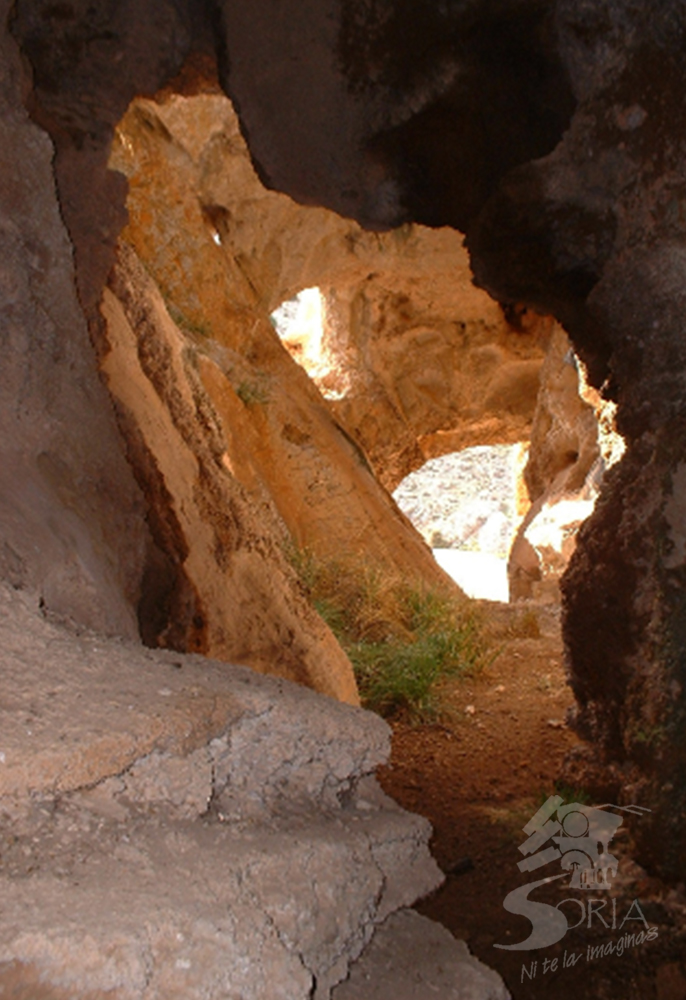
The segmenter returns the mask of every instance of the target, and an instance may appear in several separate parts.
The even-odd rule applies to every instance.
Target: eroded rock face
[[[579,105],[571,126],[553,154],[512,174],[488,207],[471,240],[477,272],[483,282],[506,295],[526,291],[525,297],[555,309],[566,323],[576,347],[588,363],[592,381],[618,402],[617,424],[627,443],[626,457],[606,478],[603,494],[591,519],[583,526],[563,588],[565,600],[565,636],[570,655],[572,684],[580,704],[578,725],[612,764],[614,786],[626,801],[638,801],[653,809],[652,822],[641,825],[643,860],[675,876],[684,850],[683,817],[686,810],[684,723],[683,564],[672,515],[681,502],[684,348],[677,317],[681,314],[684,225],[676,206],[683,181],[683,155],[679,139],[685,78],[681,53],[686,26],[682,6],[668,2],[655,11],[608,3],[592,6],[567,1],[556,6],[560,50],[567,64]],[[536,240],[538,256],[521,252]]]
[[[363,445],[382,482],[391,489],[427,459],[478,444],[510,444],[529,438],[539,387],[541,366],[553,326],[549,318],[526,313],[510,323],[497,303],[474,287],[465,253],[453,230],[432,231],[417,226],[386,240],[387,258],[374,263],[374,271],[349,288],[337,286],[326,300],[333,352],[342,355],[347,391],[330,403],[335,413]]]
[[[532,304],[563,321],[595,384],[618,403],[618,427],[628,443],[626,458],[606,480],[603,500],[584,529],[564,583],[565,625],[572,681],[580,702],[579,725],[616,769],[616,786],[623,796],[653,808],[653,823],[642,823],[644,860],[676,877],[683,852],[686,808],[684,721],[683,564],[678,523],[682,487],[684,346],[680,332],[686,227],[680,207],[684,182],[682,136],[686,15],[678,0],[654,6],[579,0],[534,3],[435,5],[363,4],[348,0],[339,15],[325,3],[309,5],[306,37],[313,57],[300,63],[279,56],[296,50],[298,18],[271,22],[268,31],[251,31],[265,15],[224,4],[229,54],[227,86],[236,95],[254,153],[265,175],[302,198],[317,198],[379,225],[405,218],[460,225],[466,232],[477,279],[500,300]],[[491,72],[498,101],[486,101],[478,69],[463,55],[471,43],[477,61],[480,39],[489,39],[499,64]],[[471,117],[459,114],[465,101],[479,108],[480,141],[461,142]],[[340,152],[324,167],[332,147],[333,120]],[[304,124],[294,124],[294,107],[306,108]],[[419,36],[426,57],[413,60]]]
[[[324,559],[348,557],[430,586],[455,589],[450,579],[435,563],[427,546],[376,479],[360,446],[338,425],[316,387],[285,350],[268,317],[285,292],[316,272],[316,261],[331,274],[336,265],[336,251],[350,225],[320,210],[312,216],[287,198],[263,191],[252,172],[230,103],[223,97],[204,95],[193,99],[179,97],[161,102],[137,102],[120,125],[113,163],[126,171],[130,178],[129,223],[121,238],[133,244],[162,291],[182,354],[193,358],[196,399],[202,399],[201,414],[179,418],[172,391],[163,394],[173,421],[194,439],[190,449],[196,456],[209,446],[223,463],[222,476],[238,480],[252,503],[272,505],[296,544]],[[118,361],[116,344],[104,369],[119,368],[109,385],[117,398],[129,393],[128,361]],[[188,555],[172,555],[180,563],[195,560],[196,537],[188,526],[181,532]],[[155,385],[168,364],[162,356],[148,361],[148,379]],[[176,486],[165,480],[173,505],[189,509],[180,496],[186,476],[178,476]],[[153,335],[145,347],[138,319],[138,355],[162,350]],[[149,423],[147,403],[137,408],[135,419],[140,427]],[[212,488],[201,484],[197,494],[208,493],[204,503],[215,504]],[[169,533],[158,533],[158,546],[169,552]],[[147,480],[145,462],[134,456],[134,468]],[[215,626],[225,634],[232,626],[220,615]],[[166,498],[158,494],[151,504],[164,512]],[[224,572],[237,572],[233,557],[227,556]],[[267,539],[274,533],[263,517],[261,527]],[[117,269],[109,287],[119,296]],[[163,437],[151,449],[169,450]],[[360,266],[343,258],[341,270]],[[244,629],[244,615],[239,615],[233,628]],[[242,547],[238,529],[231,545]],[[283,546],[289,533],[280,528],[280,539]],[[259,203],[251,214],[250,195]],[[123,246],[122,261],[131,255]]]
[[[61,217],[52,168],[53,147],[45,133],[30,121],[23,105],[27,81],[14,41],[0,29],[0,145],[2,149],[2,177],[0,181],[0,239],[2,243],[0,321],[3,360],[0,369],[0,575],[15,586],[30,589],[44,608],[110,633],[136,635],[135,606],[139,597],[147,537],[143,501],[124,459],[111,405],[99,379],[85,319],[75,293],[72,248]],[[10,4],[0,4],[0,25],[6,25]]]
[[[377,933],[372,944],[346,981],[334,990],[331,1000],[357,1000],[362,995],[368,1000],[424,1000],[429,990],[447,1000],[462,1000],[466,997],[478,997],[482,1000],[510,1000],[510,994],[499,977],[470,954],[464,942],[457,942],[446,928],[413,911],[406,911],[391,916]]]
[[[268,497],[248,497],[230,471],[230,455],[221,423],[203,386],[201,364],[169,316],[157,288],[130,248],[122,245],[102,303],[107,350],[101,363],[126,437],[130,462],[149,501],[151,529],[162,558],[157,573],[148,572],[140,619],[148,642],[186,651],[194,651],[300,681],[343,700],[357,701],[356,688],[351,666],[336,641],[299,592],[293,571],[287,566],[283,550],[287,536]]]
[[[529,458],[523,473],[531,505],[519,528],[508,559],[508,574],[511,600],[531,597],[559,601],[558,582],[567,566],[575,547],[578,527],[591,513],[601,484],[605,462],[601,454],[597,393],[587,389],[585,394],[580,382],[579,364],[565,331],[557,325],[551,337],[547,355],[541,371],[541,381],[531,435]]]
[[[140,93],[153,93],[180,69],[201,29],[204,5],[166,0],[123,0],[77,0],[67,3],[52,3],[48,0],[22,0],[14,5],[11,28],[32,68],[31,114],[48,132],[55,146],[54,166],[62,213],[74,247],[79,297],[90,318],[96,308],[111,265],[116,238],[126,218],[124,209],[125,187],[121,178],[107,171],[106,165],[113,129],[133,97]]]
[[[322,0],[306,3],[288,0],[275,9],[267,0],[260,0],[249,7],[221,2],[227,53],[222,82],[238,108],[263,181],[305,202],[324,204],[371,227],[384,228],[412,219],[431,225],[449,224],[462,231],[511,167],[551,151],[568,122],[574,103],[565,68],[551,43],[555,27],[549,0],[510,0],[504,7],[495,0],[436,5],[428,0],[409,3]]]
[[[36,616],[26,595],[0,583],[0,635],[5,683],[13,695],[0,706],[2,745],[0,780],[0,884],[4,903],[0,917],[0,992],[43,1000],[103,998],[189,1000],[232,994],[255,1000],[328,1000],[330,988],[342,980],[380,922],[439,885],[444,877],[428,852],[429,822],[402,810],[380,791],[372,772],[389,754],[389,728],[380,718],[281,680],[200,657],[162,651],[52,624]]]
[[[394,571],[443,588],[453,586],[372,475],[358,441],[390,485],[429,455],[465,442],[488,426],[489,440],[520,438],[530,417],[545,331],[514,331],[495,304],[469,284],[467,262],[457,234],[412,231],[378,239],[324,210],[307,210],[258,184],[229,105],[204,78],[192,109],[182,99],[137,107],[120,129],[117,164],[131,177],[129,237],[158,281],[178,327],[193,349],[196,372],[185,365],[185,353],[160,334],[162,344],[133,343],[132,326],[151,313],[145,277],[120,259],[110,290],[119,288],[125,302],[106,301],[107,328],[101,328],[95,307],[124,215],[122,178],[103,169],[116,119],[133,93],[157,88],[208,35],[202,11],[190,12],[181,5],[109,9],[106,3],[83,7],[19,3],[13,28],[35,68],[34,116],[49,129],[56,146],[55,167],[63,213],[75,246],[78,287],[115,401],[128,456],[146,499],[152,539],[141,522],[138,617],[145,641],[198,650],[276,670],[349,698],[351,685],[334,647],[313,622],[296,624],[303,607],[278,549],[285,539],[280,518],[297,542],[328,558],[350,547]],[[266,323],[267,313],[285,297],[314,282],[337,287],[330,328],[354,330],[356,359],[346,377],[358,388],[337,414],[343,433],[311,385],[290,361]],[[259,572],[239,568],[240,537],[257,538],[246,513],[223,519],[218,511],[240,487],[228,484],[232,476],[266,512],[259,527],[267,539],[261,556],[251,553]],[[256,624],[264,601],[281,609],[273,635],[252,623],[243,606],[254,590]],[[414,342],[430,345],[432,360],[423,375],[400,360]],[[379,346],[390,328],[398,335],[393,363]],[[143,411],[161,399],[169,412],[155,425]],[[185,500],[183,469],[203,480]],[[445,379],[449,368],[470,370],[457,387]],[[207,443],[188,429],[196,418],[207,427]],[[175,477],[166,438],[181,448]],[[161,377],[169,347],[180,367]],[[445,322],[451,301],[461,298],[460,318]],[[427,439],[446,430],[459,434],[459,443]],[[182,379],[188,414],[172,397]],[[117,352],[126,352],[136,378],[129,378]],[[80,98],[90,79],[98,79],[86,104]],[[402,245],[402,267],[388,266]],[[454,273],[460,271],[459,287],[447,293]],[[316,655],[309,664],[308,644],[313,642]]]
[[[242,355],[243,374],[233,381],[260,383],[259,365],[245,367],[259,340],[262,358],[276,365],[279,352],[265,346],[273,338],[263,323],[270,311],[305,287],[320,286],[324,300],[323,361],[312,377],[327,398],[335,417],[361,446],[379,479],[390,489],[427,458],[476,443],[510,443],[528,437],[535,404],[540,366],[552,325],[549,320],[528,313],[510,322],[492,298],[474,287],[461,236],[453,230],[408,226],[388,235],[374,235],[328,211],[300,206],[285,195],[266,190],[255,174],[230,103],[220,94],[203,93],[192,96],[168,95],[155,102],[137,101],[120,124],[110,164],[129,176],[129,225],[124,235],[150,265],[187,332],[205,333]],[[280,358],[293,392],[305,394],[300,374]],[[294,483],[273,485],[274,498],[298,492]],[[322,410],[316,395],[309,390],[302,406]],[[307,527],[291,517],[288,525],[301,540]],[[300,417],[283,412],[283,423],[297,426]],[[336,534],[336,516],[331,517],[325,533],[330,538]],[[335,442],[320,443],[335,463]],[[304,455],[299,461],[311,481]]]
[[[121,263],[116,280],[124,302],[110,300],[110,329],[103,330],[97,308],[125,216],[125,179],[106,168],[113,127],[136,92],[156,88],[181,66],[194,34],[194,16],[173,5],[17,5],[13,25],[35,70],[32,112],[53,138],[30,123],[23,107],[23,78],[12,40],[6,37],[6,146],[11,186],[6,186],[8,313],[8,365],[3,367],[3,422],[6,453],[0,472],[2,502],[0,568],[14,586],[30,589],[45,609],[102,631],[134,637],[140,629],[146,641],[238,661],[305,683],[349,702],[358,700],[351,667],[329,631],[310,609],[280,549],[286,534],[270,504],[254,512],[222,461],[221,432],[207,426],[213,412],[192,365],[186,367],[173,327],[142,273]],[[112,354],[112,342],[121,349],[108,371],[117,414],[99,377],[86,319],[101,354]],[[130,327],[141,321],[140,344]]]

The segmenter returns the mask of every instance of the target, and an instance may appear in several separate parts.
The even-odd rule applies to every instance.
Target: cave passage
[[[409,475],[439,457],[478,447],[530,445],[523,478],[530,503],[508,553],[509,598],[487,607],[497,634],[510,644],[511,659],[454,685],[450,696],[455,726],[425,726],[422,754],[448,762],[432,786],[454,931],[461,932],[488,894],[502,921],[505,841],[516,851],[532,798],[563,776],[570,796],[639,807],[626,886],[661,925],[649,971],[609,975],[599,995],[671,1000],[684,995],[684,858],[686,857],[686,8],[681,0],[0,0],[0,125],[5,169],[0,193],[1,284],[7,350],[0,377],[0,617],[11,698],[2,708],[4,787],[29,792],[23,867],[5,884],[2,941],[19,942],[12,911],[31,913],[22,952],[33,962],[41,949],[77,975],[83,954],[80,921],[66,952],[54,937],[87,882],[61,873],[50,910],[29,844],[41,789],[58,809],[62,797],[144,762],[139,788],[145,801],[148,766],[160,764],[159,793],[179,786],[157,712],[171,720],[181,758],[199,753],[207,791],[182,804],[199,820],[218,777],[203,746],[220,726],[240,725],[231,693],[195,697],[211,667],[223,679],[229,663],[251,667],[247,684],[272,694],[266,712],[247,694],[248,736],[257,769],[271,765],[281,794],[283,768],[291,765],[294,716],[282,688],[321,706],[321,727],[306,708],[295,742],[308,769],[322,747],[335,757],[319,792],[304,773],[292,785],[351,816],[358,781],[383,759],[386,728],[373,716],[334,703],[360,704],[352,660],[308,597],[292,549],[330,561],[350,552],[371,571],[463,597],[391,495]],[[384,843],[363,853],[352,834],[351,867],[300,865],[311,876],[314,923],[331,881],[329,897],[370,887],[336,956],[330,938],[302,981],[307,943],[269,913],[274,946],[288,945],[298,996],[312,996],[369,935],[387,880]],[[87,711],[103,695],[93,670],[102,644],[125,657],[105,672],[121,685],[123,756],[107,747],[115,728],[40,707],[27,683],[27,659],[51,685],[61,669]],[[273,315],[294,297],[322,331],[308,375],[275,329]],[[429,788],[408,752],[397,796],[431,807]],[[125,670],[151,686],[137,737]],[[173,692],[187,689],[203,719],[191,744]],[[157,964],[163,975],[202,967],[179,954],[170,934]],[[423,842],[397,828],[390,839],[397,868]],[[127,845],[122,857],[135,892],[146,891],[145,867]],[[608,456],[598,436],[613,405],[622,442]],[[494,928],[482,925],[470,943],[488,959]],[[90,954],[107,980],[113,955],[105,941]],[[40,733],[69,756],[46,768]],[[151,949],[140,959],[140,987],[166,994],[149,978]],[[101,916],[116,916],[95,869]],[[542,976],[531,995],[566,996]],[[301,361],[315,337],[292,336]],[[185,874],[166,860],[157,883]],[[154,684],[152,662],[165,669],[165,687]],[[89,932],[96,908],[87,905],[80,916]]]
[[[509,552],[519,524],[528,504],[521,494],[521,473],[527,450],[526,444],[473,446],[460,452],[434,458],[404,479],[392,495],[431,547],[438,562],[456,581],[469,597],[507,602],[509,598],[507,567]]]

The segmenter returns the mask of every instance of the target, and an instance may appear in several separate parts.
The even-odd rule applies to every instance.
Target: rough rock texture
[[[114,127],[135,94],[157,92],[216,28],[214,5],[138,0],[16,0],[12,27],[26,62],[4,34],[9,7],[0,3],[4,139],[2,231],[7,239],[8,367],[3,369],[3,440],[18,448],[3,461],[3,578],[0,614],[4,685],[0,731],[1,836],[0,987],[34,996],[183,998],[233,993],[246,997],[326,997],[369,938],[375,924],[435,886],[441,877],[426,851],[427,823],[403,813],[379,793],[370,775],[385,750],[386,730],[380,721],[296,688],[221,664],[102,637],[103,631],[133,636],[135,611],[148,638],[252,662],[352,699],[351,675],[329,633],[307,611],[277,549],[278,517],[265,501],[260,525],[231,474],[222,435],[243,430],[232,416],[219,418],[221,358],[193,359],[157,291],[127,249],[114,258],[124,214],[125,181],[105,168]],[[204,269],[205,257],[194,262],[218,309],[227,351],[235,346],[230,336],[254,320],[250,297],[222,316],[224,270]],[[256,329],[248,365],[279,365],[284,354],[274,335],[259,337]],[[372,186],[376,217],[393,217],[394,193],[384,177]],[[232,391],[244,407],[264,405],[264,386],[241,379]],[[121,437],[96,370],[84,316],[111,386]],[[226,218],[206,204],[207,238],[221,238]],[[80,623],[67,633],[41,616],[51,611]],[[427,556],[418,542],[405,558],[409,567]],[[238,288],[250,289],[249,276],[236,274]],[[123,460],[123,441],[140,490]],[[102,322],[97,311],[109,276]],[[265,496],[258,480],[250,504]],[[340,140],[333,117],[327,134]]]
[[[26,82],[16,45],[0,30],[0,244],[0,338],[3,359],[0,374],[0,577],[35,592],[45,607],[111,633],[133,636],[136,632],[135,605],[139,595],[146,538],[142,500],[124,458],[109,400],[99,381],[85,321],[75,294],[72,249],[61,218],[52,169],[53,148],[46,134],[30,122],[23,105]],[[1,3],[0,26],[5,24],[10,4]]]
[[[436,886],[443,878],[427,850],[429,823],[400,809],[380,791],[371,773],[389,754],[389,730],[379,718],[284,682],[199,657],[151,650],[84,631],[68,631],[38,617],[27,596],[2,584],[0,626],[6,697],[0,706],[0,992],[46,999],[64,994],[75,1000],[106,996],[114,1000],[193,998],[236,995],[256,1000],[326,998],[370,938],[375,924]]]
[[[684,651],[684,548],[682,536],[685,347],[681,331],[685,262],[683,114],[685,13],[680,0],[645,5],[623,0],[520,0],[433,5],[348,0],[342,5],[284,3],[266,30],[266,0],[249,8],[224,3],[227,50],[225,82],[237,103],[262,174],[302,198],[316,198],[378,225],[404,219],[459,226],[466,234],[478,282],[504,302],[523,302],[558,316],[588,368],[591,383],[618,403],[618,428],[627,441],[627,456],[606,478],[602,500],[583,529],[563,585],[571,678],[580,706],[578,726],[596,744],[596,753],[620,796],[653,809],[652,822],[641,825],[641,860],[677,878],[686,846]],[[307,39],[308,59],[297,60],[300,38]]]
[[[191,20],[171,5],[34,5],[17,3],[13,26],[33,64],[36,79],[30,105],[35,118],[49,129],[55,146],[26,116],[19,59],[13,41],[3,34],[3,85],[6,175],[3,185],[4,357],[0,422],[4,430],[0,472],[0,577],[32,592],[46,609],[107,633],[143,637],[146,642],[216,656],[299,681],[347,701],[357,702],[356,687],[349,662],[328,630],[307,605],[280,549],[287,534],[267,504],[253,510],[222,462],[221,437],[193,366],[184,366],[172,323],[167,322],[171,344],[163,338],[165,310],[129,287],[124,308],[110,300],[116,342],[122,346],[118,369],[110,358],[110,381],[119,376],[127,398],[116,398],[119,430],[110,398],[100,380],[84,311],[102,353],[109,350],[96,309],[113,257],[116,237],[126,218],[124,178],[106,170],[112,128],[137,90],[154,89],[177,69],[190,43]],[[148,314],[137,344],[130,325]],[[176,368],[164,366],[175,355]]]
[[[433,232],[420,227],[407,227],[386,238],[387,259],[374,265],[374,271],[352,287],[333,288],[326,302],[332,354],[340,357],[347,390],[330,403],[336,415],[361,443],[383,483],[393,490],[403,478],[429,458],[481,444],[515,443],[529,438],[539,387],[541,365],[552,329],[551,319],[526,312],[509,320],[499,305],[474,287],[463,247],[456,248],[454,231],[443,229]]]
[[[178,331],[149,333],[145,346],[138,316],[135,321],[139,346],[130,338],[127,358],[120,337],[107,335],[112,350],[103,363],[111,390],[133,415],[139,427],[147,421],[148,404],[132,402],[129,372],[131,351],[159,352],[159,358],[141,359],[153,393],[161,394],[183,436],[195,435],[190,450],[213,449],[225,480],[231,473],[257,502],[270,498],[295,542],[324,558],[351,556],[433,586],[454,586],[433,560],[430,551],[375,478],[363,452],[337,424],[320,393],[282,345],[269,319],[270,310],[315,274],[315,260],[321,259],[321,275],[333,273],[337,252],[350,225],[321,210],[309,213],[285,197],[265,192],[251,169],[230,103],[223,96],[203,95],[194,98],[172,97],[167,102],[137,101],[120,125],[113,164],[126,171],[130,179],[129,224],[123,232],[158,283]],[[175,413],[171,389],[159,389],[167,362],[157,341],[174,336],[177,353],[192,358],[195,371],[186,373],[200,416]],[[131,276],[120,282],[131,253],[123,248],[110,288],[124,303],[132,297]],[[208,563],[185,528],[185,544],[205,574]],[[339,263],[340,269],[359,273],[360,264],[350,252]],[[165,508],[157,487],[149,488],[152,510]],[[147,451],[169,451],[168,436],[163,434]],[[131,459],[141,479],[150,476],[134,453]],[[103,307],[109,327],[114,322],[110,298]],[[166,491],[177,497],[184,475],[176,487],[166,480]],[[209,615],[224,632],[225,616]],[[171,544],[159,534],[158,545],[168,552]],[[150,283],[139,267],[137,283]]]
[[[271,406],[254,406],[243,412],[260,434],[247,461],[245,443],[236,436],[232,464],[245,483],[258,476],[267,486],[295,538],[313,546],[333,548],[354,536],[372,552],[376,544],[364,522],[375,521],[374,533],[382,541],[384,519],[374,509],[387,506],[357,471],[355,497],[350,497],[350,452],[319,398],[282,354],[264,321],[275,307],[304,287],[321,286],[325,301],[325,324],[320,371],[313,376],[341,425],[360,445],[380,480],[389,488],[430,456],[478,442],[513,442],[528,436],[535,404],[540,366],[551,323],[534,315],[520,316],[513,327],[497,304],[473,285],[460,234],[409,226],[386,236],[373,235],[325,210],[299,206],[286,196],[265,190],[253,170],[231,104],[221,95],[203,93],[193,96],[167,95],[158,101],[136,101],[118,127],[111,165],[129,176],[129,224],[124,233],[154,273],[181,328],[192,335],[201,351],[215,339],[239,356],[224,353],[224,370],[232,360],[234,386]],[[391,516],[386,551],[408,545]],[[336,479],[343,479],[347,520],[336,516],[337,495],[342,491]],[[319,515],[311,484],[316,480],[327,508]],[[286,399],[278,390],[287,381]]]
[[[74,247],[78,295],[90,318],[96,308],[111,264],[118,233],[127,218],[124,209],[125,187],[121,178],[107,171],[106,164],[114,127],[135,95],[154,92],[179,70],[198,36],[202,34],[202,18],[206,13],[205,4],[171,0],[77,0],[71,3],[53,3],[48,0],[18,0],[13,9],[12,29],[30,63],[34,80],[29,105],[34,119],[49,132],[55,146],[54,166],[61,210]]]
[[[686,29],[683,6],[670,2],[649,8],[629,4],[564,2],[556,5],[559,43],[579,105],[571,125],[553,154],[510,175],[470,237],[478,277],[492,289],[552,308],[565,323],[589,370],[592,382],[617,402],[617,427],[628,443],[624,460],[606,476],[603,493],[590,520],[583,526],[563,587],[565,602],[564,630],[570,658],[572,684],[579,703],[578,730],[598,746],[610,789],[653,810],[650,823],[641,824],[640,861],[675,878],[686,848],[684,818],[686,814],[684,698],[684,554],[682,544],[683,385],[685,358],[680,321],[683,309],[684,223],[679,207],[684,182],[681,128],[685,82],[682,50]],[[583,782],[584,766],[570,766],[570,778]],[[535,255],[521,252],[535,244]],[[598,750],[588,756],[598,764]]]
[[[597,400],[586,398],[577,360],[567,334],[557,325],[552,334],[541,374],[540,386],[531,434],[529,459],[523,473],[531,501],[535,502],[555,485],[562,492],[573,494],[582,488],[601,453],[595,407]]]
[[[24,1],[17,3],[12,27],[34,69],[31,112],[51,135],[60,208],[73,242],[77,290],[106,369],[129,459],[147,504],[147,511],[119,457],[97,481],[97,492],[116,498],[117,514],[90,501],[96,531],[131,543],[132,552],[118,557],[127,572],[116,631],[133,630],[135,613],[145,641],[236,660],[298,679],[345,698],[355,697],[350,670],[329,634],[308,613],[278,550],[285,537],[269,499],[297,543],[337,557],[344,548],[435,586],[453,585],[371,475],[355,437],[391,484],[425,456],[417,436],[450,430],[460,440],[426,444],[430,454],[488,433],[490,439],[511,440],[527,432],[546,324],[530,333],[512,329],[496,305],[468,284],[466,259],[457,234],[412,231],[379,239],[323,210],[305,210],[284,196],[265,191],[256,179],[230,105],[203,76],[200,97],[139,104],[118,128],[118,163],[131,178],[129,237],[155,274],[194,360],[176,343],[177,370],[162,378],[166,348],[131,336],[145,295],[129,279],[113,276],[111,288],[127,286],[126,303],[107,301],[108,331],[101,325],[96,308],[125,216],[123,178],[105,169],[111,136],[132,95],[156,89],[178,70],[191,49],[206,46],[211,29],[200,8],[186,11],[183,4],[57,5]],[[269,310],[304,284],[335,281],[339,290],[330,326],[355,330],[356,390],[337,415],[350,437],[333,420],[314,389],[286,356],[266,321]],[[93,625],[60,578],[47,591],[48,605]],[[121,452],[120,441],[107,442],[95,416],[83,414],[71,438],[90,433],[108,455]],[[228,498],[241,492],[232,475],[262,512],[259,527]],[[428,360],[423,374],[403,360],[408,346],[424,343]],[[75,344],[71,328],[61,324],[57,336],[92,362],[88,343]],[[43,471],[65,494],[64,475],[48,452]],[[7,541],[8,574],[15,580],[23,556]],[[392,356],[378,347],[389,329],[397,336]],[[92,615],[108,613],[95,599],[98,583],[90,591]],[[450,366],[465,371],[454,384],[444,376]],[[402,267],[386,273],[400,246]],[[461,297],[460,318],[445,318]],[[186,472],[194,479],[192,497],[186,496]],[[459,288],[449,291],[452,275],[460,271]],[[206,429],[206,439],[192,428],[195,420]],[[177,400],[178,380],[189,382]],[[155,421],[140,410],[156,409]]]
[[[254,505],[231,473],[231,455],[221,423],[203,387],[199,360],[169,316],[157,288],[129,248],[122,246],[102,306],[107,346],[102,365],[127,439],[129,459],[149,502],[151,529],[162,557],[156,573],[148,572],[140,619],[147,642],[249,665],[261,671],[289,677],[347,701],[357,701],[356,688],[351,666],[329,630],[308,605],[282,552],[287,536],[271,504],[258,495]]]
[[[585,398],[580,381],[579,365],[564,329],[555,327],[541,372],[540,388],[531,433],[529,458],[523,473],[531,505],[520,526],[509,555],[508,572],[511,599],[537,597],[559,600],[558,582],[573,553],[579,526],[590,514],[601,483],[604,463],[599,436],[598,401]],[[586,395],[598,396],[591,390],[586,390]]]
[[[515,165],[550,152],[569,119],[574,101],[564,67],[551,45],[551,4],[542,0],[511,0],[506,5],[488,0],[456,4],[352,0],[339,4],[331,0],[285,0],[276,11],[269,0],[258,0],[248,7],[221,0],[226,49],[223,82],[237,106],[263,180],[305,202],[325,204],[372,227],[383,228],[413,219],[432,225],[450,224],[461,231],[504,175]]]
[[[333,991],[333,1000],[424,1000],[431,996],[438,996],[443,1000],[509,1000],[510,995],[498,974],[470,955],[465,943],[457,940],[441,925],[413,911],[401,911],[390,916],[377,931],[371,944],[352,970],[348,979]]]

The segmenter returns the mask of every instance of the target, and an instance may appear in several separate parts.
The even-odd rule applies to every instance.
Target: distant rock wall
[[[538,392],[541,368],[552,329],[551,319],[527,312],[511,322],[495,301],[475,287],[460,235],[449,228],[435,231],[408,225],[385,239],[385,256],[368,262],[370,271],[354,284],[333,287],[327,299],[331,349],[347,380],[346,391],[331,403],[334,412],[363,445],[382,482],[391,489],[427,459],[476,445],[514,443],[529,439]]]
[[[541,382],[532,427],[529,457],[523,473],[531,505],[521,523],[509,555],[508,572],[511,600],[534,597],[559,602],[559,581],[573,553],[580,524],[590,515],[601,485],[605,463],[601,455],[597,399],[587,400],[582,393],[579,364],[568,337],[560,326],[556,326],[551,337],[547,355],[541,371]],[[597,396],[592,390],[586,390],[586,395]]]

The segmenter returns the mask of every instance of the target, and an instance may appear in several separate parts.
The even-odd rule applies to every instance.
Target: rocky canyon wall
[[[3,183],[5,297],[2,333],[7,346],[2,378],[3,438],[0,503],[2,574],[14,586],[32,593],[38,610],[108,634],[142,637],[182,651],[202,652],[291,678],[348,701],[358,700],[351,667],[330,632],[308,605],[282,550],[286,532],[271,508],[252,510],[238,483],[221,464],[220,435],[194,430],[206,426],[208,409],[192,395],[200,380],[180,362],[182,354],[150,278],[120,258],[116,281],[124,303],[108,298],[110,324],[106,330],[97,309],[114,257],[117,235],[126,219],[124,178],[106,169],[113,128],[134,93],[156,88],[181,65],[191,43],[194,19],[175,8],[78,7],[17,4],[11,26],[32,62],[23,62],[12,38],[3,33],[4,158]],[[115,362],[109,357],[109,380],[128,362],[124,393],[108,395],[97,362],[111,355],[113,342],[121,349]],[[174,498],[186,506],[179,512],[163,474],[165,458],[182,491]],[[139,323],[140,344],[130,330]]]
[[[684,350],[680,324],[686,226],[681,208],[684,181],[682,139],[686,18],[678,0],[642,5],[614,0],[521,0],[443,4],[345,1],[340,9],[332,3],[284,3],[266,31],[268,3],[245,7],[223,3],[227,60],[223,82],[236,101],[263,178],[305,200],[317,200],[378,227],[407,221],[454,225],[466,232],[477,280],[501,301],[527,303],[557,316],[568,330],[594,385],[617,403],[618,428],[627,441],[626,457],[607,478],[601,502],[583,530],[563,587],[571,679],[579,704],[578,727],[594,744],[593,754],[616,794],[654,810],[642,846],[644,860],[675,877],[686,846],[684,614],[682,504]]]
[[[607,788],[653,809],[652,822],[642,826],[644,861],[675,876],[684,850],[683,818],[686,807],[684,723],[683,563],[680,544],[680,524],[684,359],[680,321],[684,226],[678,207],[683,181],[683,157],[679,139],[685,83],[681,53],[686,26],[681,5],[668,3],[650,9],[619,4],[560,3],[555,8],[558,51],[564,59],[578,104],[571,126],[553,153],[514,172],[485,210],[470,239],[478,276],[500,295],[526,291],[528,298],[554,305],[587,363],[594,383],[616,402],[618,427],[628,444],[624,460],[608,474],[601,500],[580,533],[577,548],[564,582],[565,636],[569,652],[572,684],[579,703],[577,727],[597,748],[589,754],[590,774],[599,758],[611,778]],[[523,253],[534,240],[541,256]],[[585,768],[579,764],[570,771],[578,780]]]
[[[335,420],[317,389],[282,344],[268,316],[285,296],[323,276],[362,268],[358,261],[337,252],[351,226],[328,211],[303,209],[284,196],[265,191],[252,170],[231,105],[222,94],[135,102],[119,127],[111,163],[129,177],[129,221],[121,240],[133,246],[161,289],[170,315],[197,368],[197,392],[203,395],[206,419],[220,431],[226,469],[256,501],[272,503],[293,542],[324,559],[347,558],[429,585],[451,589],[451,582],[435,564],[427,547],[376,480],[363,451]],[[127,386],[126,364],[119,378],[109,378],[115,397]]]
[[[230,102],[205,79],[195,94],[162,93],[156,101],[136,101],[118,127],[110,164],[129,177],[129,222],[121,237],[135,248],[161,288],[170,313],[194,355],[217,420],[223,423],[231,469],[245,487],[271,497],[295,541],[325,559],[349,554],[426,584],[445,586],[445,580],[414,533],[370,473],[390,488],[428,457],[471,444],[513,442],[529,436],[542,362],[551,334],[551,320],[527,314],[509,319],[490,297],[473,287],[461,236],[452,230],[408,226],[389,234],[372,234],[326,210],[300,206],[284,195],[264,189],[253,169]],[[308,369],[325,400],[287,355],[267,321],[272,308],[296,292],[313,284],[321,288],[325,311],[319,354]]]

